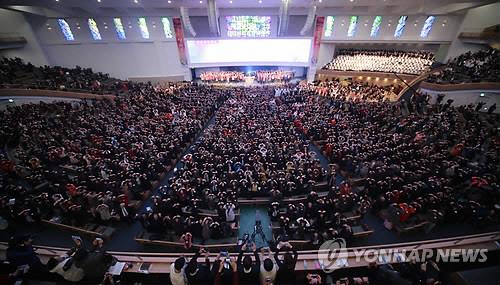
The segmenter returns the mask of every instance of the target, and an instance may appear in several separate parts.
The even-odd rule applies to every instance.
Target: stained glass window
[[[358,21],[359,16],[351,16],[350,18],[350,22],[348,30],[348,37],[353,37],[355,35],[357,27]]]
[[[271,16],[226,16],[227,34],[228,37],[269,37],[271,34]]]
[[[143,40],[144,39],[149,39],[149,33],[147,25],[146,20],[144,17],[140,17],[139,19],[138,17],[138,23]]]
[[[377,37],[379,32],[380,26],[382,22],[382,16],[376,16],[374,19],[371,30],[370,35],[372,37]]]
[[[70,27],[66,20],[62,19],[59,19],[57,20],[60,27],[62,34],[63,32],[64,38],[68,41],[73,41],[74,39],[74,37]]]
[[[120,18],[114,18],[113,20],[115,27],[116,32],[118,37],[118,39],[123,40],[127,39],[126,38],[126,36],[124,28],[122,22]]]
[[[327,37],[331,37],[333,33],[334,24],[334,20],[335,20],[334,16],[327,16],[326,20],[324,36]]]
[[[173,32],[172,34],[171,24],[169,18],[165,17],[162,17],[161,21],[162,21],[164,33],[166,38],[168,39],[173,38]]]
[[[434,16],[428,16],[424,23],[423,27],[420,33],[420,37],[424,38],[428,37],[429,34],[436,19],[436,17]]]
[[[401,37],[402,34],[404,30],[408,16],[401,16],[398,21],[398,22],[394,35],[394,37],[398,38]]]
[[[89,18],[88,21],[88,25],[93,39],[96,40],[102,40],[102,38],[98,28],[97,24],[95,20],[91,18]]]

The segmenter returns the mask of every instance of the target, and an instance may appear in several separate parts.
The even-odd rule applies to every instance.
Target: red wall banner
[[[182,26],[181,19],[177,17],[172,18],[174,30],[176,36],[176,40],[179,54],[180,62],[183,65],[187,65],[186,46],[185,46],[183,29]]]
[[[311,58],[311,62],[312,64],[316,64],[318,60],[320,44],[321,42],[323,32],[325,17],[321,16],[322,17],[317,17],[316,22],[314,33],[313,42],[313,49]]]

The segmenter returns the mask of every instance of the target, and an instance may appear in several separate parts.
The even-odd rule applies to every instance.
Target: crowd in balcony
[[[332,60],[322,68],[327,70],[348,71],[366,71],[419,75],[429,69],[434,60],[433,53],[424,51],[400,51],[378,50],[370,50],[342,49],[337,51]]]
[[[57,66],[41,66],[37,67],[30,63],[25,63],[21,58],[2,58],[0,61],[0,88],[25,88],[73,91],[84,92],[89,92],[103,94],[119,94],[127,91],[130,87],[128,82],[113,78],[106,74],[99,72],[95,72],[90,68],[82,68],[78,66],[74,68],[68,68]]]
[[[431,74],[427,80],[429,83],[448,84],[473,83],[482,82],[500,82],[500,51],[497,49],[490,48],[473,52],[469,51],[454,58],[450,59],[444,68]]]

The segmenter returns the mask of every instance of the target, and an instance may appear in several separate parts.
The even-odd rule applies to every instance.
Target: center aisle
[[[244,234],[248,234],[251,237],[254,232],[256,221],[258,218],[261,222],[262,230],[267,241],[272,240],[271,222],[267,212],[267,207],[261,206],[249,206],[245,205],[240,207],[240,220],[238,237],[242,238]],[[255,241],[257,248],[262,247],[268,246],[267,242],[264,242],[259,234],[255,234]]]

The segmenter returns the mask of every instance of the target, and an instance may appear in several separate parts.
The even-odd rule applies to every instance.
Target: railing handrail
[[[428,247],[421,247],[427,245],[449,243],[447,246],[471,244],[492,241],[500,239],[500,231],[496,231],[485,233],[468,235],[428,240],[417,241],[400,243],[377,245],[346,248],[345,251],[352,252],[363,249],[365,250],[395,248],[408,248],[413,246],[416,249],[430,248]],[[178,256],[181,254],[188,256],[195,253],[183,253],[149,252],[138,252],[116,251],[108,251],[108,253],[118,256],[130,256],[155,257],[162,256],[160,257]],[[70,248],[34,245],[35,248],[50,251],[56,251],[65,252]],[[298,251],[300,255],[307,254],[314,254],[318,253],[318,250],[304,250],[302,251]],[[0,242],[0,245],[5,247],[9,244],[6,242]],[[211,253],[212,257],[218,254],[216,253]]]

